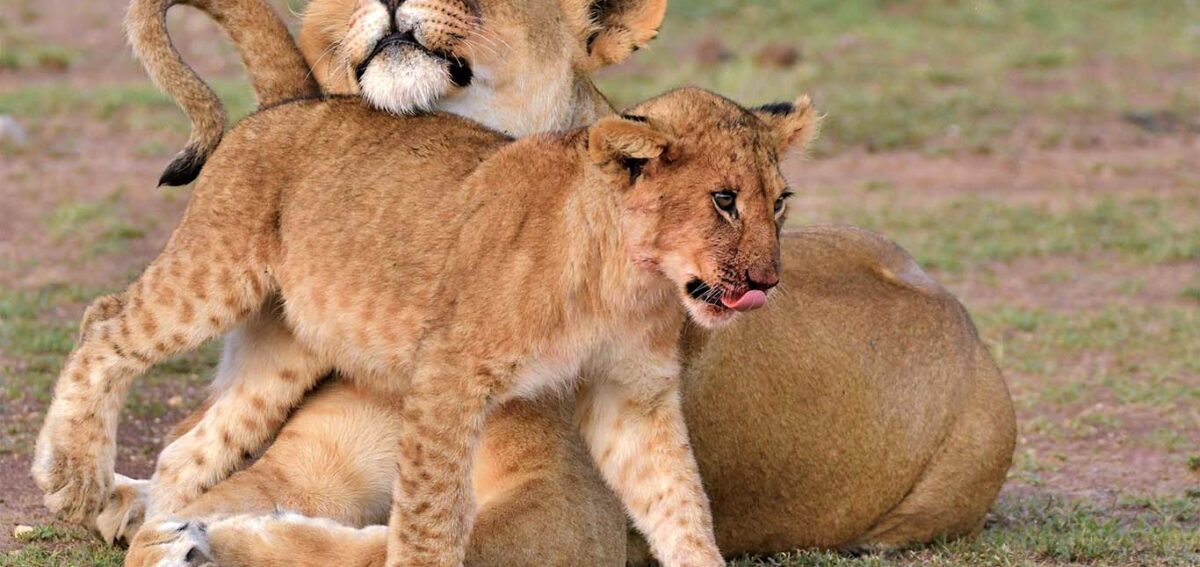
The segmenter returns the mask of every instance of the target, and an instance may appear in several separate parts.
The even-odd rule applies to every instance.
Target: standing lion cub
[[[310,100],[275,106],[243,121],[212,154],[182,221],[163,252],[122,295],[105,298],[88,321],[57,385],[58,418],[70,420],[80,440],[104,434],[107,425],[90,408],[96,392],[127,382],[152,365],[240,325],[275,293],[283,300],[283,318],[310,355],[304,368],[317,375],[344,368],[358,385],[389,404],[402,423],[387,549],[387,565],[462,565],[473,514],[470,462],[487,413],[502,402],[556,388],[582,388],[577,408],[582,433],[603,477],[612,487],[664,566],[723,566],[682,413],[678,343],[687,315],[705,327],[717,327],[764,305],[780,274],[779,234],[789,194],[778,168],[778,154],[813,137],[816,117],[807,99],[752,112],[706,91],[687,89],[664,95],[590,127],[515,141],[448,114],[403,118],[368,109],[359,99]],[[221,548],[198,544],[184,554],[206,553],[223,563]],[[170,538],[143,545],[176,550]],[[174,539],[203,533],[184,529]]]

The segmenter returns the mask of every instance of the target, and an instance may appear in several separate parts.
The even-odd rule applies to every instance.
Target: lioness
[[[94,387],[130,380],[151,366],[240,325],[272,296],[282,300],[283,319],[309,354],[310,381],[337,367],[399,415],[398,461],[387,545],[387,565],[462,565],[474,510],[469,463],[488,411],[506,400],[578,385],[577,416],[591,455],[664,566],[724,566],[683,420],[678,342],[686,317],[708,329],[730,323],[742,312],[761,308],[780,279],[779,233],[790,193],[778,168],[778,154],[811,138],[816,117],[806,97],[793,104],[752,111],[696,88],[663,95],[588,127],[515,141],[449,114],[403,118],[368,108],[359,97],[300,101],[276,106],[241,121],[211,156],[182,220],[158,258],[116,300],[115,309],[89,321],[64,367],[58,393],[65,400],[88,400]],[[330,167],[345,168],[355,174],[330,177]],[[295,136],[295,132],[327,132],[327,136]],[[213,560],[223,562],[221,548],[212,547]],[[412,177],[388,174],[395,167]]]
[[[763,315],[711,336],[694,328],[685,333],[685,405],[702,474],[713,502],[719,544],[727,552],[770,552],[810,546],[893,546],[976,530],[1008,467],[1014,434],[1011,407],[1004,384],[960,306],[892,243],[868,232],[829,226],[785,233],[783,290]],[[603,2],[594,4],[589,26],[567,34],[545,23],[574,21],[553,12],[579,13],[565,2],[481,2],[477,28],[495,44],[512,48],[502,87],[523,94],[456,110],[499,129],[507,122],[522,123],[523,98],[534,99],[539,88],[572,95],[561,118],[612,112],[587,79],[587,71],[612,58],[588,56],[589,37],[595,54],[626,53],[654,35],[653,2]],[[545,464],[566,459],[542,457],[516,475],[507,468],[526,447],[549,446],[569,454],[558,433],[543,434],[546,425],[562,423],[559,413],[534,406],[495,415],[481,456],[500,456],[485,478],[498,492],[495,522],[482,518],[472,537],[497,556],[546,557],[524,552],[553,550],[558,525],[580,526],[605,515],[600,505],[585,520],[540,503],[580,486],[573,508],[594,500],[587,470],[567,475],[546,474]],[[215,506],[223,495],[237,503],[270,506],[273,501],[359,526],[386,506],[387,490],[371,492],[372,481],[348,477],[342,503],[288,497],[305,494],[306,473],[328,470],[296,465],[321,463],[323,455],[304,448],[360,436],[353,419],[340,429],[331,417],[335,399],[324,390],[293,415],[285,432],[264,459],[277,464],[255,470],[284,483],[265,483],[237,477],[210,492]],[[254,380],[232,381],[231,376],[273,375],[287,356],[288,336],[255,332],[259,349],[244,349],[245,341],[233,341],[234,363],[223,364],[217,401],[233,402],[234,383],[243,383],[242,394],[253,393]],[[326,552],[350,541],[348,532],[289,516],[278,519],[279,545],[321,541]],[[302,34],[313,62],[360,32],[353,25],[313,27],[306,24]],[[520,81],[520,68],[533,54],[573,70],[541,86]],[[289,77],[275,56],[269,64],[247,66],[257,86]],[[334,463],[357,463],[368,469],[370,451],[361,444],[347,444]],[[231,34],[239,44],[290,40],[263,33],[270,25]],[[312,2],[349,15],[360,3],[334,0]],[[139,51],[143,57],[171,53],[147,41]],[[445,102],[484,84],[477,82],[450,89]],[[237,435],[249,448],[260,442],[257,428]],[[218,405],[217,416],[250,406],[242,401]],[[109,524],[120,526],[130,508],[118,507]],[[333,56],[343,74],[360,64]],[[276,414],[252,411],[252,419],[271,421]],[[124,491],[117,502],[133,502],[133,491]],[[240,8],[251,11],[259,2],[249,0]],[[375,101],[393,96],[381,88]],[[226,23],[253,21],[243,15]],[[210,9],[230,2],[205,2]],[[433,76],[413,81],[446,81]],[[174,84],[159,80],[170,93]]]

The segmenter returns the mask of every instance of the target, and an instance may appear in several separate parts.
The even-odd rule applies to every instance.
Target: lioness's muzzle
[[[427,56],[442,60],[447,64],[451,81],[458,87],[466,87],[472,82],[473,72],[468,62],[457,55],[428,49],[417,41],[413,30],[402,32],[394,32],[379,40],[368,55],[355,69],[356,80],[360,83],[370,64],[376,57],[389,47],[408,47],[414,49]]]

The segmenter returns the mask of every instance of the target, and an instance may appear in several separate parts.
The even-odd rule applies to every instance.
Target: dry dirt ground
[[[1059,61],[1051,48],[1003,65],[999,77],[978,77],[925,55],[919,76],[936,90],[957,89],[1025,100],[1019,109],[997,104],[978,122],[923,125],[841,95],[873,81],[823,70],[887,36],[839,32],[792,51],[772,39],[757,55],[739,58],[740,40],[707,30],[724,21],[770,17],[753,11],[734,16],[681,0],[668,17],[697,23],[698,39],[669,24],[655,52],[606,76],[603,86],[625,100],[675,76],[648,79],[676,60],[703,84],[719,86],[761,75],[763,66],[778,67],[830,102],[830,133],[812,158],[787,165],[797,193],[795,223],[850,222],[887,233],[916,255],[970,309],[1005,373],[1017,404],[1020,433],[1015,465],[987,532],[994,547],[930,552],[899,561],[1009,563],[986,554],[1008,545],[1016,521],[1032,517],[1047,531],[1011,539],[1015,555],[1033,563],[1200,564],[1200,295],[1200,99],[1200,57],[1167,57],[1126,68],[1127,55],[1097,55],[1081,42]],[[122,40],[123,1],[6,0],[0,3],[0,114],[17,120],[27,141],[0,133],[0,561],[40,564],[117,564],[120,555],[78,555],[79,535],[52,524],[27,473],[30,449],[58,366],[71,345],[73,328],[88,298],[129,281],[159,249],[186,205],[188,189],[157,189],[154,182],[187,130],[171,103],[157,96]],[[211,348],[157,370],[134,396],[121,428],[118,470],[136,476],[148,474],[163,432],[199,399],[216,352]],[[216,28],[197,15],[177,9],[170,19],[180,50],[242,110],[250,108],[236,57]],[[891,139],[847,117],[857,110],[908,137]],[[913,100],[897,94],[919,119],[922,106],[946,103],[936,96]],[[1070,98],[1105,84],[1105,103]],[[12,537],[16,525],[40,526],[31,542]],[[844,561],[822,555],[779,560],[821,564]],[[1200,21],[1194,9],[1180,12],[1198,36]],[[1038,506],[1067,511],[1060,516],[1039,516]],[[903,8],[889,8],[895,18],[918,17]],[[1146,554],[1126,553],[1130,544]]]

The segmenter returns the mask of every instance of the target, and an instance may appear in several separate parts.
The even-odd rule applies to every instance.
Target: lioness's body
[[[816,545],[833,547],[901,545],[970,532],[979,526],[1007,471],[1014,438],[1011,403],[1002,380],[954,298],[932,283],[887,239],[852,229],[832,227],[794,231],[782,240],[787,257],[782,290],[762,318],[729,328],[705,341],[687,340],[688,366],[685,395],[700,462],[713,502],[718,539],[724,551],[772,552]],[[502,482],[507,521],[482,522],[474,533],[479,547],[497,556],[551,561],[555,556],[526,553],[563,533],[587,529],[588,522],[553,505],[572,493],[573,478],[598,479],[570,468],[520,467],[507,460],[512,482]],[[281,437],[271,449],[283,459],[306,446],[366,433],[348,424],[342,429],[308,428],[304,435]],[[522,105],[468,109],[484,123],[521,123]],[[289,505],[307,514],[357,521],[333,504],[300,501]],[[543,431],[516,411],[511,426],[497,429],[515,433],[510,441],[519,445]],[[348,532],[307,525],[291,534],[300,540],[345,539]],[[255,466],[235,478],[276,478],[268,467]],[[273,496],[287,502],[285,486],[256,480]],[[580,99],[579,108],[608,108],[596,94]],[[515,6],[506,29],[520,30],[522,4]],[[306,424],[306,406],[291,417],[289,428]],[[565,551],[557,560],[570,564],[580,557]],[[220,489],[202,498],[221,505]],[[368,456],[345,454],[343,459],[370,462]],[[617,544],[604,553],[619,563]],[[545,486],[559,487],[553,498],[545,496]],[[594,485],[581,485],[580,493],[595,493]],[[610,502],[597,504],[599,510],[616,510]],[[325,54],[318,41],[311,54]],[[360,484],[353,492],[358,495],[370,487]]]
[[[762,313],[714,334],[696,329],[685,338],[685,409],[697,457],[713,507],[718,540],[723,552],[765,553],[803,547],[843,548],[904,546],[937,538],[965,535],[977,530],[1007,474],[1014,440],[1013,411],[1006,386],[962,305],[916,266],[911,257],[892,242],[876,234],[851,227],[829,226],[786,231],[782,241],[784,272],[779,293]]]

